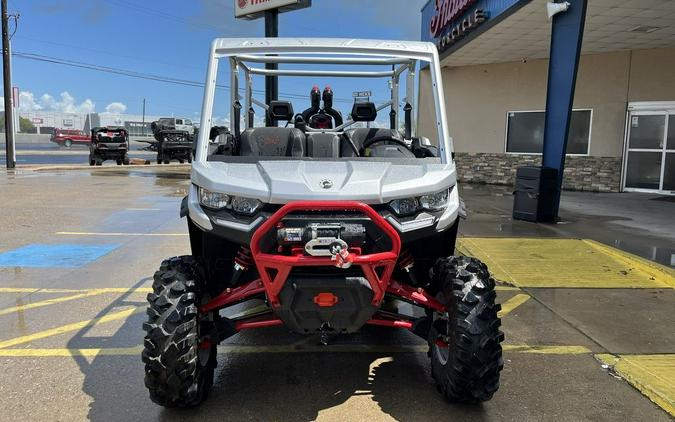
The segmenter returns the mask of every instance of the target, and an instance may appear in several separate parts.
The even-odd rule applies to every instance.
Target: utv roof
[[[295,53],[322,54],[328,54],[332,53],[365,55],[390,56],[429,61],[439,53],[433,43],[426,42],[390,40],[347,39],[331,38],[218,38],[213,41],[212,49],[215,54],[226,56],[246,54]]]

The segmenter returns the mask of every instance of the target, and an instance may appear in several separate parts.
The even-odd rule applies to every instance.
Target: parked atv
[[[445,109],[438,54],[432,43],[398,41],[290,39],[216,39],[212,46],[206,83],[200,134],[192,167],[190,190],[181,207],[181,216],[187,217],[192,255],[166,259],[154,275],[153,292],[149,294],[144,346],[145,382],[153,401],[167,407],[196,405],[206,398],[213,384],[217,344],[243,330],[280,326],[303,335],[318,335],[324,343],[334,336],[357,332],[366,324],[408,330],[428,341],[432,375],[441,393],[451,402],[476,403],[489,400],[497,390],[503,363],[495,282],[484,263],[473,258],[454,255],[460,205]],[[318,103],[319,87],[311,89],[309,109],[295,115],[292,103],[277,100],[263,106],[274,126],[254,127],[254,104],[263,104],[252,97],[252,75],[388,78],[392,99],[380,103],[355,101],[346,119],[332,107],[333,90],[324,89],[323,108]],[[229,66],[230,86],[244,88],[243,105],[236,89],[225,107],[231,111],[232,131],[212,129],[218,63]],[[417,74],[422,65],[427,65],[426,92],[434,97],[436,126],[415,128],[412,119]],[[261,62],[317,65],[318,69],[264,69]],[[367,128],[367,124],[383,124],[376,117],[385,108],[387,128]],[[250,312],[227,313],[231,306],[248,307]],[[405,85],[405,97],[399,101],[399,85]],[[325,70],[332,63],[340,70]],[[424,134],[438,140],[435,146]],[[347,63],[357,70],[344,70]],[[249,304],[264,302],[263,308]]]
[[[129,135],[127,129],[120,127],[96,127],[91,130],[91,139],[89,157],[89,165],[92,166],[96,165],[99,166],[106,160],[115,160],[117,165],[129,165],[129,159],[128,155],[129,147]]]
[[[192,131],[184,130],[178,130],[175,125],[168,125],[164,118],[151,123],[151,129],[156,141],[157,160],[157,164],[169,164],[171,160],[177,160],[181,163],[188,162],[192,162],[193,157],[194,135],[194,127]]]

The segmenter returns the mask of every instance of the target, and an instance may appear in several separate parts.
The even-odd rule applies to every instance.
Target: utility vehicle
[[[366,324],[408,330],[428,341],[432,375],[440,391],[449,401],[474,403],[489,400],[498,389],[502,358],[499,305],[495,303],[495,283],[484,264],[473,258],[454,255],[461,206],[446,119],[438,54],[434,44],[418,42],[332,39],[216,39],[211,47],[196,155],[192,168],[190,189],[180,211],[187,219],[192,255],[166,259],[154,275],[153,292],[148,295],[149,307],[144,346],[145,382],[153,401],[164,406],[193,406],[205,399],[213,383],[217,343],[241,331],[276,326],[329,341],[332,336],[356,332]],[[325,78],[386,79],[379,87],[389,87],[387,98],[378,104],[366,101],[353,102],[349,113],[334,110],[332,91],[324,89],[323,107],[318,101],[319,87],[311,89],[309,108],[297,114],[289,101],[264,103],[253,97],[252,82],[262,76],[299,77],[311,82]],[[418,127],[415,106],[417,75],[426,74],[419,86],[433,99],[435,117],[433,127]],[[231,131],[207,130],[215,127],[215,111],[222,103],[230,111]],[[268,113],[275,127],[254,127],[256,106]],[[220,75],[232,89],[225,100],[215,86]],[[265,63],[280,64],[278,69],[265,69]],[[232,315],[232,306],[249,310]],[[364,128],[367,122],[384,127]]]
[[[91,137],[89,157],[89,163],[91,166],[100,165],[107,160],[115,160],[117,165],[129,165],[129,159],[128,155],[129,147],[129,135],[127,129],[120,127],[96,127],[91,130]]]
[[[157,153],[157,164],[169,164],[171,160],[178,160],[181,164],[185,161],[192,162],[194,147],[194,138],[195,128],[191,125],[189,126],[190,130],[186,130],[187,126],[182,124],[184,119],[162,119],[151,123],[151,127],[156,143],[155,145]],[[175,122],[181,122],[180,126]]]

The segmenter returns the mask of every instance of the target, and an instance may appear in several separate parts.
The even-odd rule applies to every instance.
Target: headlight
[[[230,196],[226,194],[210,191],[201,187],[199,189],[199,199],[200,205],[213,210],[229,209],[236,213],[246,215],[253,215],[261,208],[262,202],[256,199],[234,196]]]
[[[216,210],[225,208],[229,203],[229,196],[222,193],[212,192],[201,187],[199,189],[199,201],[202,206],[212,209]]]
[[[425,195],[418,197],[405,198],[393,200],[389,202],[389,206],[396,215],[401,216],[405,216],[413,214],[421,210],[438,211],[445,209],[448,204],[450,188],[437,193]]]
[[[390,208],[398,215],[403,216],[413,214],[419,210],[419,202],[418,198],[412,197],[414,198],[406,198],[398,199],[394,200],[389,203]]]
[[[449,190],[445,190],[434,194],[426,195],[421,196],[419,201],[422,208],[433,211],[438,211],[446,208],[448,204]]]
[[[261,201],[255,199],[240,197],[231,197],[231,202],[230,206],[233,211],[237,213],[247,215],[251,215],[255,214],[262,205]]]

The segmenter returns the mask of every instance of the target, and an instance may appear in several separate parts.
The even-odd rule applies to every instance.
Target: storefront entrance
[[[624,191],[643,191],[670,194],[675,194],[675,102],[671,103],[633,103],[629,104],[626,147],[624,157]]]

